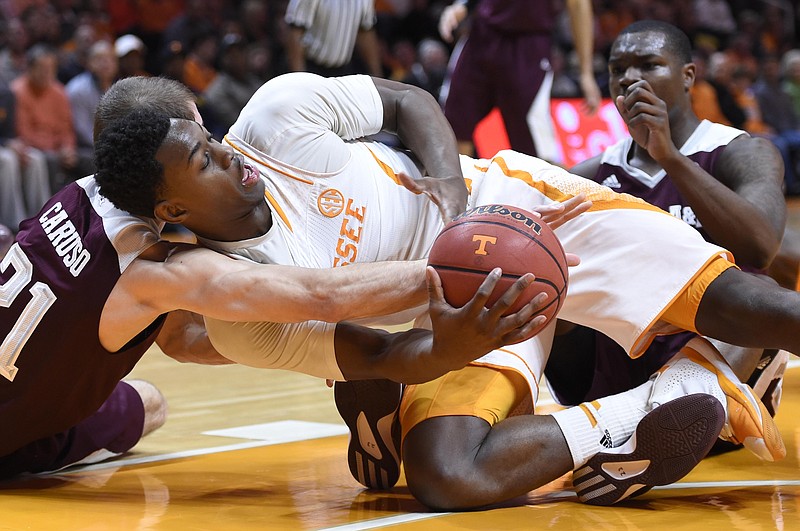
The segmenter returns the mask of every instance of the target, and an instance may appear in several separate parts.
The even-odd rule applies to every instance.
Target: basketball
[[[549,323],[561,308],[567,291],[568,273],[564,250],[553,230],[536,215],[517,207],[496,204],[479,206],[465,212],[446,225],[436,239],[429,255],[428,264],[434,268],[440,276],[446,302],[455,307],[461,307],[471,299],[489,272],[496,267],[502,268],[502,276],[487,302],[487,307],[491,307],[513,283],[526,273],[533,273],[536,279],[519,297],[506,314],[516,312],[542,291],[548,294],[547,306],[539,313],[546,315]]]

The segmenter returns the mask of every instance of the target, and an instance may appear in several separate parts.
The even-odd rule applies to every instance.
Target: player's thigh
[[[443,106],[444,113],[455,133],[457,138],[461,140],[471,140],[473,132],[478,123],[495,107],[495,101],[493,93],[494,82],[483,67],[480,57],[482,50],[476,50],[472,43],[468,42],[459,57],[449,81],[446,99]]]
[[[519,122],[527,128],[527,115],[535,99],[542,89],[542,85],[547,74],[550,70],[549,57],[550,53],[549,38],[542,36],[531,35],[524,38],[519,38],[507,44],[507,50],[496,60],[502,62],[502,69],[505,73],[502,84],[503,90],[497,90],[497,103],[507,122]],[[549,93],[547,97],[549,102]]]
[[[782,337],[793,335],[800,320],[800,313],[797,309],[800,302],[797,292],[777,286],[773,280],[763,276],[744,272],[736,268],[732,267],[725,270],[710,282],[704,291],[698,305],[695,320],[695,326],[698,332],[730,343],[746,346],[766,346],[763,340],[766,336]]]
[[[455,425],[467,424],[471,426],[476,425],[484,429],[470,430],[469,440],[481,440],[493,425],[508,417],[520,403],[528,397],[530,392],[527,382],[521,375],[510,369],[503,370],[477,365],[470,365],[460,370],[451,372],[435,380],[422,384],[408,386],[405,390],[400,409],[400,417],[404,438],[412,442],[420,437],[412,437],[413,432],[439,433],[429,428],[444,424]],[[431,443],[439,445],[444,439],[448,439],[452,436],[447,432],[446,438],[442,432],[437,436],[432,437]],[[462,423],[451,419],[473,418],[480,422]],[[460,439],[465,447],[470,447],[470,443]],[[428,428],[422,429],[427,424]]]

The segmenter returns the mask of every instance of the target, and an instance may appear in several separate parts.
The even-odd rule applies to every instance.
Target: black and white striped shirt
[[[349,63],[352,56],[358,31],[371,29],[376,23],[374,0],[291,0],[286,8],[285,21],[290,25],[305,28],[305,33],[302,42],[305,48],[306,58],[326,67],[338,67]]]

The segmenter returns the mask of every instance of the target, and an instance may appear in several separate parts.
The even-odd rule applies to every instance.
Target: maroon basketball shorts
[[[23,473],[39,473],[59,470],[65,467],[83,462],[94,462],[103,456],[109,457],[123,453],[130,449],[141,439],[144,422],[144,406],[138,393],[127,383],[119,382],[112,393],[96,412],[69,430],[34,441],[10,454],[0,458],[0,478],[7,478]]]

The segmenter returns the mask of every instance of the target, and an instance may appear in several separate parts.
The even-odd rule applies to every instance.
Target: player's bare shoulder
[[[742,186],[760,183],[780,189],[783,178],[783,163],[780,154],[774,145],[769,139],[762,137],[752,137],[744,134],[731,141],[721,155],[714,172],[716,178],[734,190]]]

